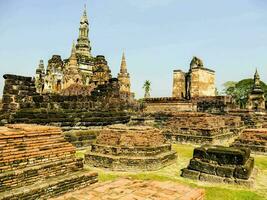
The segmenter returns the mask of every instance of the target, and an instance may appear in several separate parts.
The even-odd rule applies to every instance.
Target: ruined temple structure
[[[5,81],[5,85],[3,93],[3,103],[2,116],[0,112],[0,121],[3,116],[8,123],[22,123],[50,125],[54,125],[63,127],[67,129],[75,128],[85,128],[91,126],[102,126],[120,123],[127,123],[130,117],[127,113],[123,111],[127,104],[120,96],[118,80],[116,79],[110,79],[107,84],[98,86],[88,95],[73,95],[49,94],[40,94],[36,92],[34,81],[31,77],[27,77],[4,74]]]
[[[176,143],[184,143],[207,144],[221,144],[222,142],[227,141],[240,133],[243,128],[244,123],[242,122],[240,117],[223,115],[222,116],[196,112],[179,112],[181,113],[167,114],[158,114],[155,118],[158,126],[162,129],[165,136],[169,141]]]
[[[92,146],[91,150],[85,154],[85,163],[91,166],[102,168],[107,168],[113,170],[125,171],[146,170],[156,170],[161,168],[174,162],[177,156],[175,151],[171,151],[171,144],[166,143],[166,141],[162,133],[158,129],[147,126],[135,126],[117,125],[113,125],[103,130],[97,137],[96,142]]]
[[[82,88],[82,92],[86,88],[85,92],[90,94],[91,91],[98,86],[107,84],[112,77],[107,61],[103,55],[99,55],[94,57],[91,52],[91,47],[89,37],[89,22],[87,16],[86,7],[80,21],[79,35],[77,40],[77,44],[73,43],[71,53],[69,58],[62,60],[61,55],[53,55],[49,61],[46,70],[42,59],[39,65],[36,70],[35,79],[35,83],[37,92],[41,94],[52,93],[70,93],[73,95],[71,92],[66,91],[70,87],[71,87],[70,91],[72,91],[75,87],[77,91],[82,86],[87,86]],[[130,77],[128,72],[127,72],[125,56],[123,56],[120,73],[119,73],[118,77],[120,85],[121,96],[129,98],[131,96],[130,87]]]
[[[265,110],[265,99],[264,92],[261,87],[260,82],[260,77],[257,70],[256,71],[254,77],[254,84],[252,90],[249,95],[248,97],[247,108],[248,109],[250,110],[261,111]]]
[[[203,61],[196,57],[193,57],[193,58],[190,64],[190,68],[188,72],[186,73],[180,70],[174,70],[173,75],[173,86],[172,97],[183,98],[190,99],[196,97],[211,96],[215,96],[215,72],[212,70],[208,69],[204,67]]]
[[[7,74],[4,75],[5,83],[3,94],[3,105],[0,114],[0,124],[11,123],[34,123],[44,125],[53,125],[62,127],[66,130],[71,129],[86,129],[90,126],[103,126],[121,123],[127,123],[130,117],[125,110],[132,109],[136,103],[130,90],[130,76],[127,70],[125,56],[123,55],[120,72],[117,79],[112,77],[107,61],[103,55],[98,55],[94,57],[91,52],[91,47],[89,37],[89,22],[87,16],[86,7],[80,20],[79,36],[77,40],[77,44],[73,43],[70,55],[68,59],[62,60],[61,56],[54,54],[49,61],[46,69],[41,59],[34,78]]]
[[[250,156],[250,149],[244,148],[238,148],[218,146],[213,146],[208,145],[200,147],[194,149],[193,157],[190,162],[187,168],[182,169],[182,177],[203,181],[219,183],[235,184],[239,185],[243,185],[249,187],[253,186],[255,175],[253,172],[254,164],[254,158]]]
[[[231,146],[238,147],[242,147],[249,148],[253,153],[258,154],[263,154],[267,155],[267,129],[245,129],[240,135],[231,145]]]
[[[97,182],[98,174],[94,172],[83,170],[83,158],[76,158],[75,154],[76,150],[74,146],[65,141],[60,128],[47,126],[43,126],[19,124],[14,125],[7,125],[0,128],[0,139],[1,151],[0,158],[1,162],[0,167],[0,200],[23,200],[46,199],[63,194],[67,192],[82,188]]]

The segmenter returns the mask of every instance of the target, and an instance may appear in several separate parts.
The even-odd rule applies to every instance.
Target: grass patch
[[[267,170],[267,156],[255,156],[255,164],[257,167],[258,168],[261,170]]]

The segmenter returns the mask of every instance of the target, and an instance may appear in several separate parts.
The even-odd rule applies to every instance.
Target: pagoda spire
[[[261,88],[260,81],[260,76],[258,72],[257,67],[254,75],[254,84],[253,88],[256,89],[260,89]]]
[[[77,40],[76,50],[77,54],[79,54],[83,56],[91,57],[91,49],[89,37],[89,23],[87,15],[86,6],[85,4],[84,9],[80,22],[79,35],[79,36]]]
[[[127,73],[127,66],[126,61],[125,54],[123,51],[122,57],[120,71],[120,73],[125,74]]]
[[[77,66],[77,60],[76,51],[75,42],[73,41],[71,52],[71,55],[69,59],[69,66],[73,66],[71,67],[76,66]]]

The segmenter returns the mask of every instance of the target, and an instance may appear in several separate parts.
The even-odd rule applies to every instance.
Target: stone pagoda
[[[72,84],[78,85],[87,86],[88,90],[91,90],[99,85],[107,84],[112,77],[108,64],[104,56],[100,55],[93,57],[91,51],[91,47],[89,37],[89,21],[87,15],[86,6],[80,21],[79,34],[76,46],[74,43],[73,45],[70,58],[62,60],[60,55],[53,55],[51,59],[48,61],[48,65],[46,71],[43,66],[43,61],[41,62],[36,71],[35,79],[35,83],[38,93],[60,93],[68,87],[76,88]]]
[[[247,108],[250,110],[265,110],[265,101],[264,92],[261,87],[261,84],[260,77],[257,70],[256,71],[254,77],[254,84],[251,92],[248,97]]]

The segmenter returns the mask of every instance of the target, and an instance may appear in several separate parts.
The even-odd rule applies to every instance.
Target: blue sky
[[[191,57],[196,56],[202,58],[206,66],[216,71],[216,84],[220,90],[223,83],[229,80],[235,81],[253,76],[256,66],[259,71],[263,81],[267,82],[267,0],[146,0],[45,0],[41,1],[31,0],[0,0],[0,75],[8,73],[33,76],[39,60],[44,58],[45,64],[53,54],[58,54],[65,58],[69,57],[72,41],[77,39],[80,18],[86,2],[90,23],[90,37],[93,55],[105,55],[114,76],[116,76],[119,70],[122,51],[125,51],[129,71],[131,76],[132,88],[138,98],[143,96],[142,86],[145,80],[150,80],[152,84],[152,96],[170,96],[172,88],[172,70],[177,69],[188,70]],[[2,93],[3,85],[3,78],[0,78],[0,93]]]

